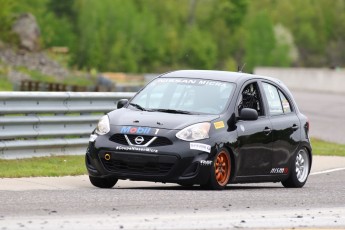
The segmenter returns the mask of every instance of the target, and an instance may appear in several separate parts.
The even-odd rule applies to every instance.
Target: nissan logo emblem
[[[137,136],[134,141],[135,141],[135,143],[139,145],[143,143],[144,142],[144,138],[141,136]]]

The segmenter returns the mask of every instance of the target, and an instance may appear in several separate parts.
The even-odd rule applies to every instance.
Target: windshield
[[[234,83],[201,79],[179,78],[157,78],[149,84],[138,94],[134,97],[130,104],[131,106],[141,110],[168,112],[172,113],[199,114],[219,114],[224,110],[231,96],[234,87]]]

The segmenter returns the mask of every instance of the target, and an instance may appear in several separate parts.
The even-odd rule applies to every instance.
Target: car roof
[[[202,79],[217,80],[221,81],[236,82],[240,80],[238,79],[245,78],[247,74],[241,73],[223,71],[209,70],[179,70],[177,71],[169,72],[159,76],[165,78],[165,77],[184,78],[195,78]]]
[[[279,80],[275,78],[257,75],[247,73],[239,72],[222,71],[214,70],[177,70],[179,71],[174,71],[166,73],[158,77],[165,78],[170,78],[168,77],[178,78],[192,78],[203,79],[214,80],[231,82],[236,83],[242,83],[248,80],[257,79],[268,80],[273,82],[286,88],[286,86]]]
[[[214,70],[179,70],[177,71],[169,72],[162,75],[159,77],[166,78],[170,77],[177,78],[195,78],[202,79],[215,80],[231,82],[237,83],[248,80],[258,78],[262,79],[266,79],[273,80],[266,77],[251,74],[239,72],[220,71]]]

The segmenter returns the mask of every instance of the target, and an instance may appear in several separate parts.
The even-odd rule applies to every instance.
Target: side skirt
[[[271,182],[278,182],[283,181],[288,178],[288,175],[266,175],[264,176],[238,176],[230,183],[254,183]]]

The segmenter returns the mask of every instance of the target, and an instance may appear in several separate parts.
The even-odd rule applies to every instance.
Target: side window
[[[270,84],[266,83],[263,83],[263,87],[265,92],[265,96],[267,100],[269,108],[269,111],[271,115],[278,115],[291,112],[291,107],[289,102],[283,93],[274,86]]]
[[[278,89],[280,97],[281,100],[284,113],[290,113],[292,111],[291,108],[289,101],[287,99],[283,93],[279,90]]]
[[[245,87],[242,91],[238,105],[238,109],[239,113],[243,108],[248,108],[255,109],[258,113],[259,116],[263,116],[264,114],[261,97],[260,96],[259,88],[257,84],[258,83],[251,83],[245,86]]]

